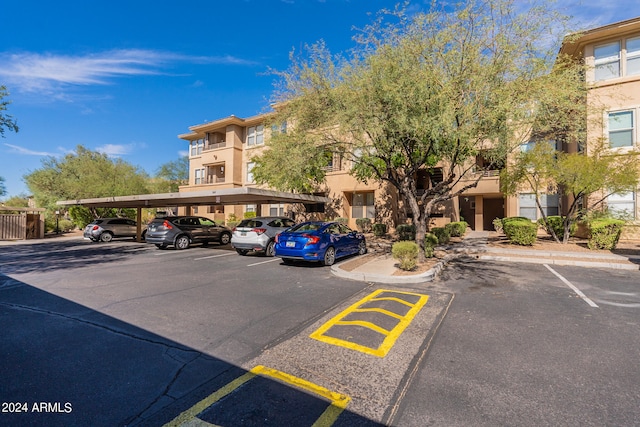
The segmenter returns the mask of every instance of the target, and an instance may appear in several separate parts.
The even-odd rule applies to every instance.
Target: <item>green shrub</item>
[[[445,229],[447,229],[451,237],[460,237],[464,236],[465,233],[468,225],[466,222],[462,221],[457,221],[459,222],[452,222],[448,224],[445,225]]]
[[[396,230],[398,234],[399,240],[404,241],[411,241],[415,240],[416,229],[414,224],[402,224],[397,226]]]
[[[588,245],[589,249],[605,249],[612,250],[616,247],[625,222],[621,220],[613,219],[598,219],[589,222],[589,232]]]
[[[240,222],[241,221],[233,220],[227,220],[226,222],[226,226],[232,229],[237,226]]]
[[[427,232],[425,236],[424,245],[425,257],[430,258],[434,256],[434,249],[438,244],[438,238],[435,234]]]
[[[365,233],[371,231],[371,219],[369,218],[357,218],[356,220],[356,224],[360,231]]]
[[[450,235],[448,229],[444,227],[435,227],[431,229],[431,233],[432,233],[437,237],[438,241],[438,243],[442,245],[445,244],[449,243],[450,239]]]
[[[393,244],[392,249],[392,254],[395,259],[399,260],[399,268],[408,271],[413,269],[416,267],[419,248],[415,242],[407,241],[401,241]]]
[[[346,225],[347,223],[348,225],[348,218],[342,217],[337,217],[333,220],[335,221]]]
[[[384,236],[387,232],[387,228],[386,224],[380,223],[375,223],[373,224],[372,225],[372,230],[374,235],[380,237],[380,236]]]
[[[537,234],[537,224],[526,218],[520,218],[522,219],[503,222],[504,231],[510,242],[519,245],[532,245],[535,243]]]
[[[70,220],[63,218],[58,218],[57,229],[60,233],[64,232],[68,232],[76,228],[75,224]],[[46,232],[50,233],[52,232],[56,232],[56,221],[55,217],[53,218],[45,218],[45,228]]]
[[[502,219],[500,218],[495,218],[493,221],[493,226],[496,232],[500,233],[503,232],[503,226]]]
[[[245,212],[243,216],[245,220],[246,219],[254,218],[258,215],[255,214],[257,213],[253,211],[251,212]]]
[[[564,234],[564,229],[563,222],[564,218],[560,216],[548,216],[546,225],[544,219],[540,218],[537,222],[540,227],[544,229],[549,235],[553,235],[550,230],[552,228],[558,238],[562,238]],[[577,228],[577,223],[573,222],[570,227],[570,236],[574,235]]]
[[[505,225],[505,224],[512,221],[518,221],[525,220],[531,222],[531,220],[530,219],[525,217],[516,216],[514,217],[510,217],[502,218],[501,223],[502,221],[503,230]]]

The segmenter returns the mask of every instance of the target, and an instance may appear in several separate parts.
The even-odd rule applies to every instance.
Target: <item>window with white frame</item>
[[[354,193],[353,197],[352,208],[352,218],[375,218],[374,193],[372,192],[367,192],[365,193]]]
[[[204,146],[204,140],[202,139],[197,139],[199,140],[194,140],[190,142],[190,155],[193,156],[199,155],[202,153]]]
[[[632,109],[627,111],[612,112],[608,114],[608,130],[610,146],[613,148],[620,147],[631,147],[634,143],[634,117]]]
[[[626,192],[624,193],[612,194],[607,197],[607,206],[610,213],[617,218],[626,219],[635,219],[635,212],[636,208],[635,203],[635,192]]]
[[[283,216],[284,214],[284,204],[271,204],[269,208],[269,215],[274,216]]]
[[[205,173],[205,169],[204,168],[200,169],[195,169],[195,183],[196,185],[205,183],[204,182]]]
[[[634,37],[626,40],[626,75],[635,75],[640,74],[640,37]]]
[[[247,204],[249,205],[245,205],[245,213],[247,212],[251,212],[256,213],[257,211],[257,205],[255,204]]]
[[[249,183],[254,183],[254,178],[253,173],[252,171],[255,166],[255,162],[248,162],[247,165],[247,169],[246,182]]]
[[[247,128],[247,146],[253,146],[260,145],[264,144],[264,128],[263,124],[258,126],[252,127]]]
[[[524,193],[519,195],[519,216],[525,217],[535,221],[541,216],[541,215],[535,201],[535,193]],[[540,204],[546,216],[553,216],[558,215],[559,211],[558,207],[559,205],[559,196],[556,194],[540,194]]]
[[[603,45],[596,46],[594,50],[595,64],[595,80],[599,81],[613,78],[620,77],[620,42],[617,41]]]

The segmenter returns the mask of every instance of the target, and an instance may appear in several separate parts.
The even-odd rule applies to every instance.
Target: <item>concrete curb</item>
[[[514,262],[538,264],[560,265],[569,266],[576,266],[588,268],[600,268],[624,270],[640,270],[640,265],[631,264],[622,262],[608,262],[586,261],[567,259],[562,259],[546,258],[542,257],[536,258],[523,257],[504,255],[476,255],[478,259],[485,260],[489,260],[505,262]]]

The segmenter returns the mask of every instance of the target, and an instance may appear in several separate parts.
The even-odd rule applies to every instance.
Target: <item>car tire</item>
[[[244,256],[248,253],[248,250],[244,249],[236,249],[236,251],[239,255]]]
[[[359,243],[358,250],[358,255],[363,255],[367,253],[366,241],[363,241]]]
[[[157,244],[155,245],[157,248],[162,250],[167,248],[167,245],[165,244]]]
[[[219,241],[221,245],[226,245],[230,243],[231,239],[231,234],[227,233],[222,233],[220,236],[220,241]]]
[[[333,247],[329,247],[325,252],[323,259],[323,264],[326,266],[330,266],[334,264],[335,262],[335,250]]]
[[[185,235],[181,235],[176,238],[174,246],[175,246],[175,249],[180,250],[186,249],[190,246],[190,241],[189,237]]]
[[[265,247],[264,255],[268,257],[273,257],[275,254],[275,242],[272,240],[270,240],[267,244],[266,249]]]
[[[141,235],[141,239],[144,240],[146,240],[146,236],[147,230],[144,230]]]
[[[103,232],[100,236],[100,241],[105,243],[110,242],[113,240],[113,234],[109,232]]]

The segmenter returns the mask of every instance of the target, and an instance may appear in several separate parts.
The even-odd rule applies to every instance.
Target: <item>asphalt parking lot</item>
[[[354,281],[333,276],[328,268],[312,265],[285,266],[276,258],[237,255],[230,247],[194,247],[186,251],[161,250],[128,240],[96,245],[79,239],[0,247],[0,325],[3,332],[0,373],[2,378],[0,425],[194,425],[199,422],[220,425],[374,425],[635,425],[639,417],[640,397],[637,355],[640,351],[640,273],[553,266],[553,272],[543,265],[512,265],[466,260],[455,261],[433,282],[402,287]]]

